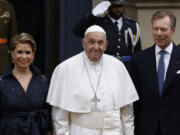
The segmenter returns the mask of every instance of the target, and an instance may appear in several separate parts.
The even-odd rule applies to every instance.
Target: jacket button
[[[117,52],[116,55],[119,56],[119,52]]]
[[[122,39],[118,39],[119,43],[121,40]]]
[[[120,45],[118,45],[117,48],[120,49]]]

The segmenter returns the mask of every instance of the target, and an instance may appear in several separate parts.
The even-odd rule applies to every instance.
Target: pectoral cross
[[[96,94],[95,94],[93,99],[91,99],[91,102],[94,102],[94,106],[93,110],[96,111],[97,111],[97,103],[100,102],[100,99],[98,99]]]

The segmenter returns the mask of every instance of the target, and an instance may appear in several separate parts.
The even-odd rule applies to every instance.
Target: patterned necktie
[[[162,50],[158,53],[160,53],[160,57],[158,65],[158,80],[159,92],[160,98],[162,96],[164,84],[164,79],[165,69],[164,56],[166,53],[166,51],[164,50]]]

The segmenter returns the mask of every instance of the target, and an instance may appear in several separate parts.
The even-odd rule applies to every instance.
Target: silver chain
[[[100,73],[98,78],[98,82],[95,90],[92,83],[92,82],[90,78],[89,72],[85,61],[84,55],[83,54],[84,63],[87,73],[91,86],[95,97],[96,95],[97,97],[97,90],[99,86],[101,76],[102,68],[102,62],[101,64],[101,68]]]

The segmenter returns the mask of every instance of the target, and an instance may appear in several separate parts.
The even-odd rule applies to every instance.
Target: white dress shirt
[[[164,56],[165,70],[164,79],[165,81],[167,71],[169,64],[169,62],[170,60],[173,47],[173,43],[171,42],[169,46],[164,49],[166,52],[166,54]],[[156,64],[156,68],[158,71],[158,65],[160,57],[160,51],[162,50],[157,44],[155,47]]]
[[[118,26],[119,32],[121,30],[123,23],[122,17],[121,17],[117,20],[116,20],[109,15],[108,16],[113,23],[118,22]]]

